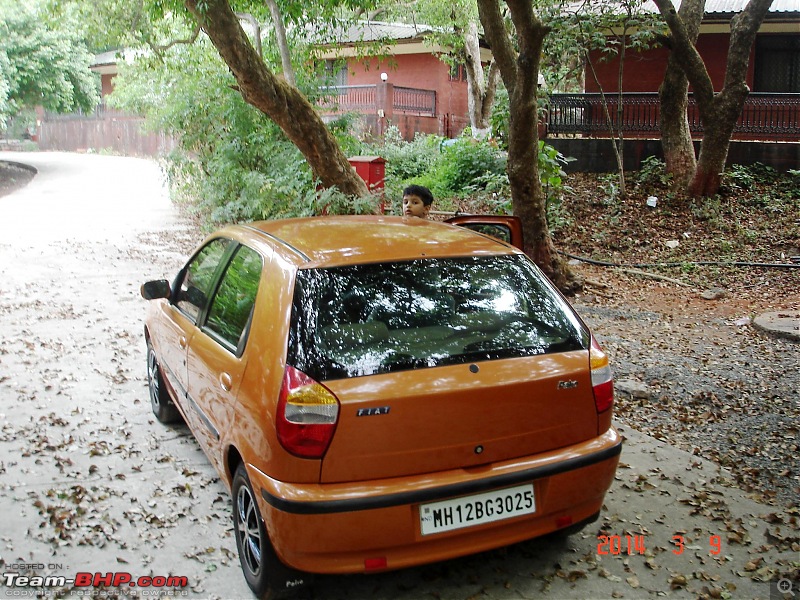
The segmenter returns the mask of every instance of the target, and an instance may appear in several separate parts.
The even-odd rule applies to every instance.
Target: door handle
[[[179,339],[179,345],[181,349],[186,349],[188,344],[187,338],[185,336],[181,336]]]
[[[222,389],[227,392],[231,391],[232,385],[232,378],[228,373],[224,372],[220,375],[219,379]]]

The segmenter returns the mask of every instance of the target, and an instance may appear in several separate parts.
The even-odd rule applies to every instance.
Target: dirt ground
[[[628,266],[615,269],[571,261],[588,283],[575,304],[590,321],[612,355],[618,387],[617,416],[642,431],[730,469],[737,485],[764,501],[800,511],[800,470],[796,459],[800,435],[800,343],[770,337],[753,327],[752,319],[764,312],[800,309],[800,264],[791,261],[800,254],[800,178],[760,168],[748,171],[733,168],[716,198],[701,200],[674,196],[657,176],[637,183],[638,173],[628,173],[629,196],[623,200],[608,193],[616,179],[613,175],[573,175],[566,181],[574,190],[563,203],[555,242],[570,254]],[[728,262],[783,265],[787,267],[726,266]],[[656,198],[656,207],[647,206],[647,198]]]
[[[587,277],[609,286],[580,296],[574,303],[610,353],[614,367],[617,390],[615,415],[635,428],[729,469],[736,485],[762,501],[800,512],[800,470],[796,459],[800,435],[800,370],[798,366],[800,343],[772,337],[753,327],[752,320],[759,313],[800,307],[800,271],[795,275],[796,285],[777,291],[766,273],[762,286],[749,288],[745,299],[737,288],[728,286],[724,297],[708,301],[701,296],[708,290],[652,281],[592,266],[577,266]]]

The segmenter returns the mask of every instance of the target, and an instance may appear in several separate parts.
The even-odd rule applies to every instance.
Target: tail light
[[[331,391],[302,372],[288,365],[284,374],[277,411],[276,428],[279,442],[289,453],[302,458],[321,458],[325,453],[334,435],[339,413],[339,401]]]
[[[613,377],[607,354],[602,349],[596,339],[592,336],[590,351],[590,360],[591,376],[594,398],[597,412],[601,413],[611,408],[614,398],[613,381]]]

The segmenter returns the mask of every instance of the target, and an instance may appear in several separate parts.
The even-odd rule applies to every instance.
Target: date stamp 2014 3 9
[[[646,553],[645,535],[627,535],[598,535],[597,555],[627,555],[638,554],[642,555]],[[722,553],[722,538],[718,535],[711,535],[709,538],[709,555],[716,556]],[[687,547],[685,538],[681,535],[673,535],[670,542],[674,547],[672,551],[674,555],[681,555]]]

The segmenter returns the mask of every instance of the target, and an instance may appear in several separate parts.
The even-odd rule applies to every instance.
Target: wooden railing
[[[386,111],[390,106],[393,111],[398,111],[419,114],[425,116],[436,116],[436,91],[396,86],[382,85],[387,92],[385,100],[379,92],[379,85],[372,85],[329,86],[323,90],[324,94],[323,99],[319,104],[324,108],[335,108],[342,112],[374,112],[380,110]]]
[[[402,111],[418,113],[425,115],[436,116],[436,92],[431,90],[394,86],[393,109]]]
[[[374,111],[377,105],[376,92],[376,85],[354,85],[350,86],[331,86],[327,87],[322,90],[323,96],[319,104],[326,108],[337,108],[341,111],[353,111],[360,112],[369,110]]]
[[[620,129],[627,137],[647,137],[658,136],[660,107],[658,93],[622,93],[622,111],[618,110],[618,94],[587,93],[583,94],[554,94],[550,96],[547,117],[548,134],[556,136],[574,134],[590,137],[608,137],[616,134]],[[800,140],[800,94],[750,93],[747,98],[741,115],[734,130],[734,136],[738,139],[758,139],[796,141]],[[690,93],[687,115],[691,133],[698,138],[702,136],[703,129],[695,100]],[[604,99],[611,121],[610,125],[603,104]]]

